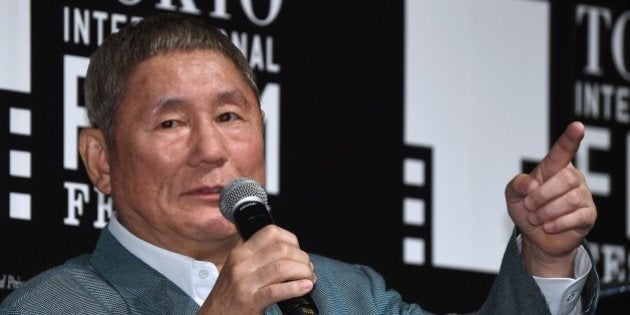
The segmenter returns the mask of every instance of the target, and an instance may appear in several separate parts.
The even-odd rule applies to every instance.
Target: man
[[[113,197],[116,213],[102,233],[94,253],[77,257],[30,280],[3,301],[0,312],[15,314],[85,313],[146,314],[162,313],[237,314],[279,314],[277,302],[310,293],[322,314],[421,314],[420,306],[403,302],[399,294],[386,288],[383,279],[369,267],[347,264],[301,251],[295,235],[276,226],[267,226],[245,241],[241,240],[235,227],[220,214],[218,203],[221,190],[231,179],[243,176],[264,183],[263,115],[252,71],[236,47],[218,31],[198,20],[178,15],[165,14],[150,17],[109,37],[92,56],[85,83],[86,106],[92,127],[81,130],[79,149],[90,180],[102,192]],[[505,193],[510,214],[520,232],[510,242],[499,275],[481,312],[492,314],[537,314],[552,313],[595,312],[598,282],[591,260],[581,244],[595,222],[596,210],[583,176],[570,164],[585,130],[580,123],[570,125],[545,159],[531,174],[519,174],[508,185]],[[563,298],[567,291],[582,293],[580,298]],[[534,279],[531,275],[539,277],[564,279]]]

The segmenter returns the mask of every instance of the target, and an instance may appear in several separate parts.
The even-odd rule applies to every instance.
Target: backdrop
[[[48,1],[0,0],[0,299],[30,277],[73,256],[89,251],[114,210],[110,199],[92,188],[77,153],[77,133],[87,125],[83,100],[82,84],[90,53],[109,35],[129,23],[152,13],[177,11],[205,18],[224,30],[246,55],[259,78],[266,124],[267,187],[274,216],[279,224],[297,234],[304,249],[354,263],[368,264],[384,274],[390,286],[400,291],[406,299],[435,312],[465,312],[479,309],[493,281],[512,227],[504,205],[503,190],[510,178],[538,162],[570,121],[577,119],[586,123],[586,136],[574,163],[586,176],[599,210],[598,223],[589,237],[603,284],[608,288],[627,283],[629,275],[630,203],[628,191],[630,138],[630,53],[625,53],[630,6],[627,1],[445,0],[353,1],[154,0]]]

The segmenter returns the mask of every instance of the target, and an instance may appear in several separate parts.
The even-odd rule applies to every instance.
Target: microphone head
[[[222,190],[220,194],[220,210],[224,217],[234,223],[234,212],[238,203],[245,199],[249,200],[253,199],[262,202],[268,209],[267,193],[261,185],[253,179],[245,177],[239,177],[230,181]]]

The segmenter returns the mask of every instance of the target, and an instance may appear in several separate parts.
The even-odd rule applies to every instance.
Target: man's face
[[[132,232],[151,243],[192,256],[196,255],[194,248],[200,244],[235,238],[236,228],[222,217],[218,204],[221,188],[237,176],[251,177],[264,185],[264,152],[262,114],[254,94],[230,60],[217,52],[208,49],[158,55],[142,62],[130,75],[125,94],[115,117],[114,146],[109,153],[112,193],[120,220]],[[186,245],[192,248],[182,250]]]

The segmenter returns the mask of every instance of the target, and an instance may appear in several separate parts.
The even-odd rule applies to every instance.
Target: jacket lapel
[[[97,243],[96,248],[91,258],[91,262],[104,279],[120,294],[127,303],[132,313],[175,314],[193,314],[197,312],[200,306],[176,285],[161,274],[143,262],[124,248],[111,234],[108,229],[104,228]]]

